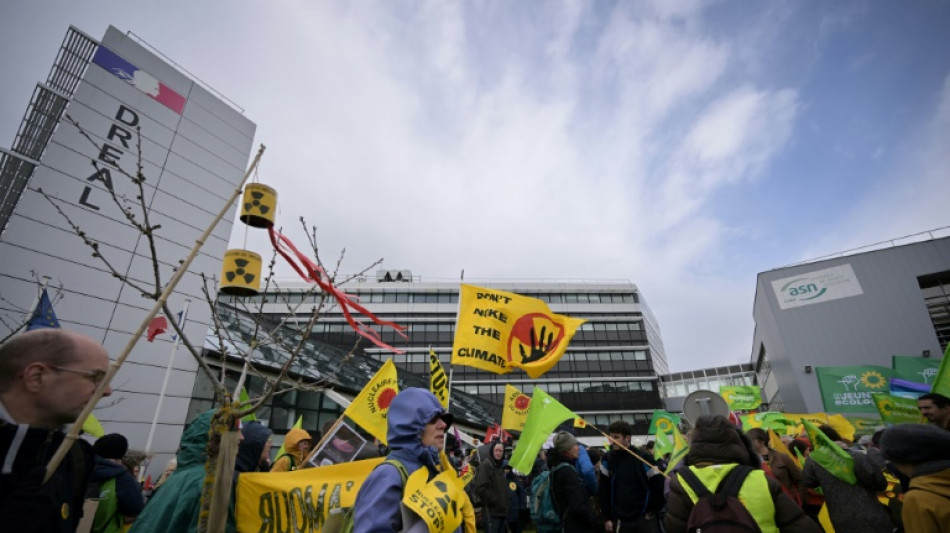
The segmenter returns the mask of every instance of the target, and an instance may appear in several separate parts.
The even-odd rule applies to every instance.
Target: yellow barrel
[[[240,220],[249,226],[261,228],[269,228],[273,226],[275,221],[277,200],[277,195],[276,190],[268,186],[258,183],[249,183],[245,188],[241,209]]]
[[[220,292],[225,294],[239,296],[253,296],[259,293],[262,264],[261,256],[255,252],[239,249],[232,249],[225,251],[220,282]]]

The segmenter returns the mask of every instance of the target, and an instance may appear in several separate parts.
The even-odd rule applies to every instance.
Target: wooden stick
[[[643,463],[651,468],[655,468],[659,473],[665,477],[670,478],[667,474],[663,472],[655,465],[650,463],[644,459],[638,454],[634,452],[622,444],[611,439],[609,435],[596,426],[588,422],[588,425],[593,428],[600,433],[610,441],[611,445],[615,445],[619,447],[627,452]]]
[[[155,317],[186,272],[206,240],[219,222],[230,210],[235,201],[242,192],[245,183],[256,167],[265,149],[263,143],[243,178],[220,211],[196,242],[190,253],[182,262],[175,273],[169,281],[159,298],[137,330],[131,336],[123,351],[110,366],[108,372],[79,416],[47,465],[44,483],[48,482],[78,437],[83,424],[95,407],[114,376],[147,328],[151,321]]]

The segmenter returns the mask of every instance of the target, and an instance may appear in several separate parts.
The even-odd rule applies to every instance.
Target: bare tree
[[[263,313],[263,303],[254,310],[242,303],[229,311],[242,312],[255,322],[250,336],[239,338],[222,324],[219,316],[221,304],[216,297],[217,280],[202,273],[204,298],[211,308],[212,328],[217,338],[221,371],[216,373],[202,353],[201,344],[192,343],[176,320],[169,321],[185,347],[213,386],[216,410],[212,420],[210,437],[218,453],[209,453],[199,518],[199,531],[224,531],[238,441],[235,422],[259,410],[273,395],[295,390],[321,390],[334,381],[335,371],[314,383],[288,379],[288,375],[309,339],[310,333],[331,299],[315,285],[310,292],[320,300],[308,310],[284,296],[274,276],[276,251],[269,264],[263,292],[286,306],[289,315],[297,319],[269,320]],[[150,254],[152,275],[147,283],[130,277],[119,270],[94,235],[74,222],[53,198],[40,189],[39,193],[50,203],[103,267],[124,285],[135,290],[145,298],[154,301],[155,305],[127,347],[126,351],[114,361],[107,376],[77,422],[78,427],[101,397],[102,393],[147,325],[160,309],[167,317],[175,316],[167,302],[168,296],[188,267],[193,257],[217,222],[231,207],[264,151],[262,146],[241,183],[216,219],[196,244],[190,257],[178,261],[169,280],[163,278],[156,242],[161,225],[154,221],[146,200],[145,177],[142,163],[141,128],[136,127],[137,166],[134,173],[115,167],[133,186],[134,196],[128,197],[117,193],[114,188],[107,187],[111,200],[119,209],[127,225],[145,239]],[[259,376],[265,384],[262,394],[246,403],[238,402],[239,395],[248,374]],[[287,354],[276,374],[261,369],[260,354],[261,350],[278,350]],[[236,360],[241,364],[240,378],[233,392],[227,389],[225,382],[226,362]],[[324,273],[317,243],[315,226],[308,231],[305,221],[301,218],[314,259]],[[47,468],[48,475],[54,470],[79,433],[70,434]],[[344,255],[344,250],[332,271],[320,282],[333,284]],[[68,113],[67,118],[92,145],[96,143]],[[353,276],[362,275],[381,263],[380,259]],[[99,173],[100,163],[92,159],[91,164]]]

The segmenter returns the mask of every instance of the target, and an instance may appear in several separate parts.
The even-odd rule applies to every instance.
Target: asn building
[[[100,41],[70,27],[46,83],[38,83],[11,148],[3,151],[0,163],[0,313],[4,314],[3,336],[26,320],[36,301],[41,278],[47,277],[61,327],[85,333],[101,341],[113,357],[121,352],[154,303],[129,286],[124,286],[71,228],[72,223],[98,245],[95,252],[114,266],[116,273],[151,291],[155,282],[148,242],[127,222],[122,209],[137,206],[141,194],[152,224],[161,224],[155,240],[163,281],[167,281],[244,176],[256,127],[242,113],[114,27],[109,27]],[[108,431],[126,434],[132,447],[144,449],[172,346],[170,333],[149,342],[140,341],[111,384],[115,391],[94,413]],[[231,231],[230,219],[219,223],[169,301],[173,312],[183,308],[186,297],[193,300],[184,329],[201,347],[211,314],[201,295],[201,273],[217,274]],[[176,450],[194,386],[197,364],[185,350],[179,350],[172,366],[172,374],[152,449],[159,453],[158,465]],[[132,182],[140,162],[145,179],[141,193]]]
[[[361,304],[380,317],[406,327],[408,341],[386,329],[382,330],[382,341],[406,351],[398,356],[362,341],[358,350],[381,362],[391,356],[400,371],[426,377],[429,371],[428,357],[430,347],[438,354],[446,371],[451,373],[453,388],[492,403],[500,409],[504,401],[505,384],[509,383],[529,395],[537,385],[592,423],[604,429],[614,419],[624,419],[633,424],[637,433],[646,434],[652,410],[659,407],[658,375],[667,373],[668,366],[657,322],[636,285],[625,281],[581,282],[553,282],[478,280],[464,280],[469,284],[512,292],[541,299],[555,312],[585,319],[559,363],[539,379],[531,379],[520,371],[499,375],[466,366],[449,366],[458,307],[460,281],[422,281],[405,270],[379,271],[376,278],[359,278],[341,286],[345,291],[358,297]],[[309,310],[311,303],[318,304],[320,296],[307,294],[308,285],[281,283],[281,294],[266,294],[251,298],[219,297],[223,302],[257,308],[266,297],[262,312],[276,317],[287,315],[288,303]],[[314,339],[349,350],[356,344],[357,338],[338,308],[332,307],[322,315],[313,332]],[[596,434],[592,429],[580,433]]]
[[[759,273],[754,304],[755,331],[751,357],[768,409],[790,412],[819,412],[824,410],[815,369],[820,366],[878,365],[890,368],[892,355],[941,356],[950,337],[950,239],[945,237],[802,264]]]

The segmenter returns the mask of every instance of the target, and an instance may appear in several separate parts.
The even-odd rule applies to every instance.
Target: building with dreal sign
[[[46,83],[38,83],[11,148],[0,150],[0,293],[8,330],[30,311],[38,292],[38,279],[46,276],[61,297],[53,304],[62,327],[84,333],[102,342],[113,357],[119,355],[154,303],[129,286],[123,285],[72,229],[66,217],[97,244],[96,253],[113,265],[116,273],[151,291],[155,285],[149,243],[126,220],[123,209],[136,209],[140,199],[148,208],[151,225],[160,224],[155,241],[163,282],[167,282],[245,174],[256,127],[242,112],[123,32],[110,26],[99,41],[72,27],[68,31]],[[112,382],[114,392],[94,413],[110,431],[126,434],[134,448],[144,448],[172,347],[171,332],[150,342],[139,342]],[[193,300],[184,326],[189,337],[202,346],[211,314],[201,295],[201,272],[217,275],[231,231],[230,216],[216,227],[168,302],[173,310],[183,309],[186,297]],[[159,453],[158,460],[169,457],[177,447],[194,387],[197,364],[184,348],[177,352],[152,449]],[[141,193],[134,182],[140,162],[143,180]]]

